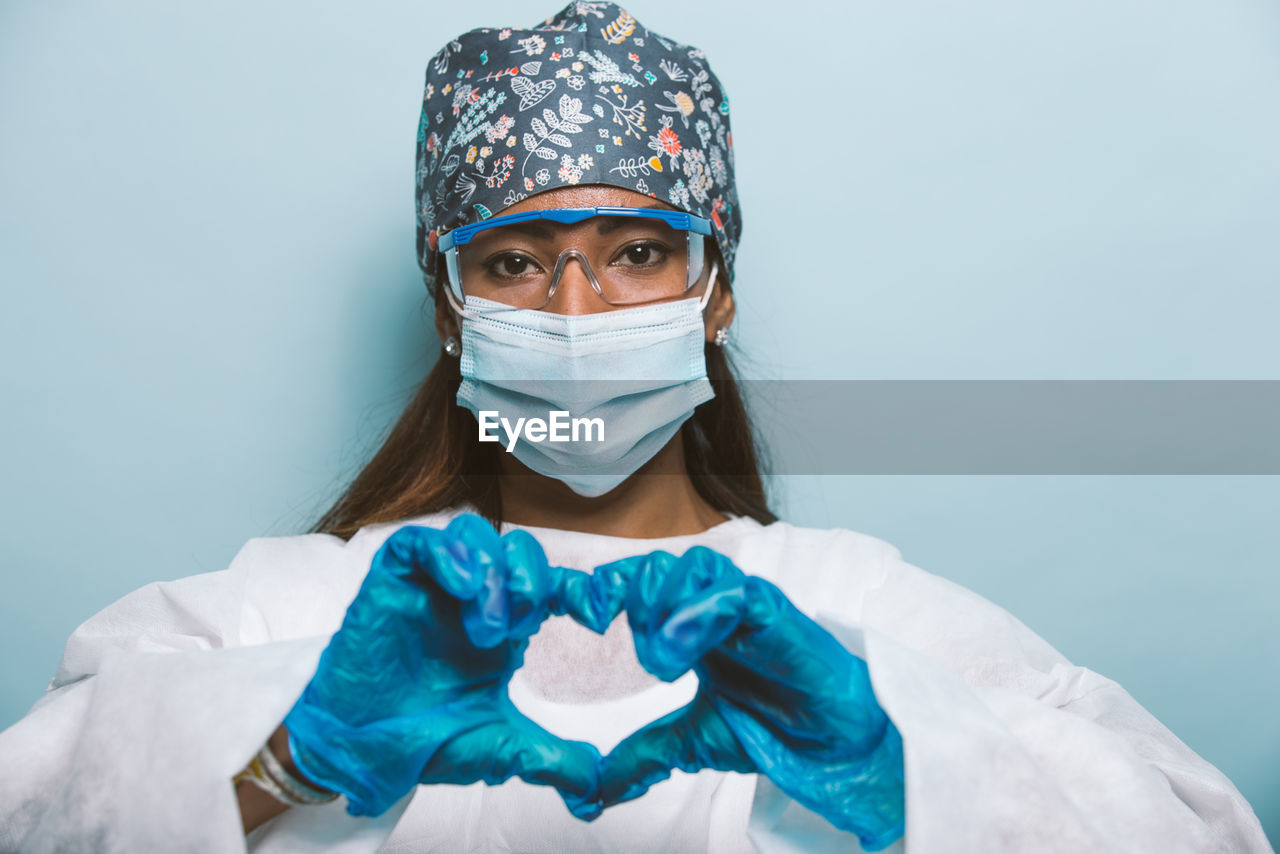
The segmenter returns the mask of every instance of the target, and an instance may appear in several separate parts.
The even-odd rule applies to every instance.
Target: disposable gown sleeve
[[[252,539],[241,549],[228,569],[142,587],[90,618],[73,633],[47,692],[24,718],[0,734],[0,850],[129,852],[167,850],[241,852],[247,850],[231,779],[274,730],[313,674],[319,656],[359,584],[373,545],[324,535]],[[342,800],[270,821],[247,841],[251,851],[375,851],[388,835],[409,801],[409,796],[377,820],[351,818]]]
[[[972,592],[906,563],[891,546],[883,561],[883,583],[858,597],[857,608],[844,613],[829,613],[835,592],[814,604],[818,621],[868,664],[876,696],[903,735],[907,825],[905,837],[886,851],[910,850],[911,854],[1050,852],[1151,852],[1155,854],[1273,851],[1247,801],[1221,772],[1197,755],[1114,682],[1069,661],[1010,614]],[[844,852],[860,850],[856,838],[840,832],[759,777],[748,833],[762,854]]]

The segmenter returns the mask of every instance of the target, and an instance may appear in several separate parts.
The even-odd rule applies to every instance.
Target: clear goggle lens
[[[470,296],[525,309],[539,309],[548,304],[574,264],[606,303],[620,306],[635,305],[681,297],[696,285],[704,273],[705,242],[702,234],[672,226],[660,218],[598,215],[570,225],[538,219],[484,228],[470,235],[467,242],[444,251],[451,290],[461,303]]]

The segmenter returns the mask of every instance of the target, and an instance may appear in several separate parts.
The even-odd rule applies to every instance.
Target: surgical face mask
[[[481,440],[498,442],[531,470],[563,481],[577,494],[593,498],[611,491],[657,453],[672,438],[698,405],[715,396],[706,374],[702,311],[714,285],[716,269],[713,263],[709,286],[702,297],[587,315],[562,315],[517,308],[469,296],[463,307],[461,369],[463,378],[456,401],[478,418]]]

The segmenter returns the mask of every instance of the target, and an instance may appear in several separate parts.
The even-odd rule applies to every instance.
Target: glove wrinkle
[[[866,664],[792,604],[778,588],[763,579],[747,576],[726,557],[708,548],[696,545],[679,558],[660,551],[608,565],[625,578],[628,562],[633,575],[626,608],[640,663],[656,677],[670,681],[692,667],[699,680],[699,690],[690,706],[658,720],[624,741],[602,761],[601,781],[605,805],[637,797],[676,768],[694,773],[701,768],[761,773],[769,778],[778,788],[837,827],[857,834],[865,850],[879,850],[901,836],[905,828],[905,797],[901,737],[874,697]]]
[[[599,752],[588,743],[562,740],[528,720],[510,701],[507,684],[523,660],[529,638],[551,609],[552,581],[544,553],[529,533],[516,531],[502,538],[480,517],[463,513],[442,530],[408,525],[392,533],[374,556],[368,572],[339,629],[322,655],[314,677],[285,719],[296,764],[306,776],[325,787],[346,795],[351,815],[380,815],[420,783],[499,783],[513,776],[556,786],[572,814],[588,820],[599,814],[598,784]],[[530,619],[511,619],[513,611]]]

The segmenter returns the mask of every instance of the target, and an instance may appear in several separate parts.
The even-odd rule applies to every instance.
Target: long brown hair
[[[347,540],[362,527],[440,511],[469,503],[496,526],[502,522],[502,504],[498,484],[500,447],[477,441],[477,425],[472,414],[454,403],[461,378],[458,359],[442,356],[424,379],[376,453],[337,500],[310,531],[333,534]],[[777,519],[770,509],[760,472],[757,445],[728,355],[721,346],[705,346],[707,372],[716,396],[699,406],[681,429],[687,469],[697,492],[717,511],[753,518],[766,525]]]

